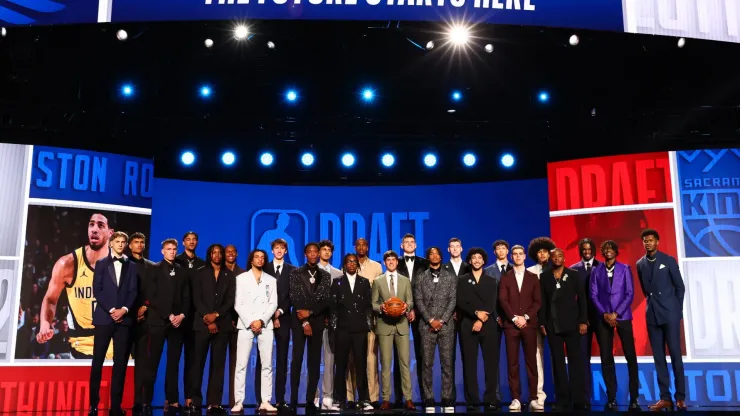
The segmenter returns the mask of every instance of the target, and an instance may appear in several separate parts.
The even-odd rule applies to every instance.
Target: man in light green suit
[[[391,250],[386,252],[383,256],[387,271],[376,278],[372,287],[372,303],[374,311],[379,314],[375,330],[379,345],[381,362],[382,392],[382,399],[381,410],[390,410],[391,380],[391,372],[394,342],[398,353],[397,357],[400,366],[402,390],[406,402],[405,409],[412,411],[416,410],[412,400],[412,393],[409,362],[409,349],[410,345],[409,334],[409,314],[413,309],[413,298],[410,280],[405,276],[399,275],[397,271],[398,259],[398,254]],[[384,303],[392,297],[396,297],[406,303],[406,314],[399,317],[391,317],[386,314]],[[400,402],[400,397],[395,399]]]

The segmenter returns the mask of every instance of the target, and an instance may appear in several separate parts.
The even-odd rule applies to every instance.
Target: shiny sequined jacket
[[[372,296],[372,291],[370,282],[367,278],[357,275],[353,291],[346,274],[334,280],[331,289],[331,295],[332,301],[330,325],[332,329],[342,331],[347,331],[351,333],[370,332],[372,326],[373,312],[371,300]]]
[[[307,319],[314,334],[320,333],[325,327],[325,320],[328,316],[330,305],[332,279],[329,273],[317,267],[310,271],[315,273],[312,277],[316,280],[313,284],[310,282],[311,276],[308,265],[304,265],[290,272],[290,300],[292,307],[291,315],[292,315],[291,323],[293,328],[301,328],[303,321],[297,320],[297,311],[305,309],[313,312]]]

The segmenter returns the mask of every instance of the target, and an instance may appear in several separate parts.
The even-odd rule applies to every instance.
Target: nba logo
[[[306,216],[303,212],[296,210],[272,209],[261,209],[254,213],[251,219],[250,236],[251,247],[261,249],[268,253],[271,253],[271,242],[278,238],[283,239],[288,243],[288,249],[284,259],[289,263],[295,265],[300,265],[304,263],[304,258],[302,252],[304,245],[308,243],[308,221]]]

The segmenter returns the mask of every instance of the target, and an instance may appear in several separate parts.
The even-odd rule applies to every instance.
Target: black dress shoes
[[[617,411],[618,409],[618,407],[616,401],[612,400],[610,401],[609,401],[605,404],[604,409],[606,411]]]
[[[96,407],[91,407],[88,412],[88,416],[97,416],[98,414],[98,408]]]
[[[631,400],[629,406],[629,411],[640,411],[641,409],[638,400],[634,399],[636,400]]]
[[[470,404],[466,406],[466,412],[468,413],[479,412],[480,410],[480,406]]]
[[[500,409],[500,405],[497,403],[490,403],[484,406],[484,411],[487,412],[498,412]]]

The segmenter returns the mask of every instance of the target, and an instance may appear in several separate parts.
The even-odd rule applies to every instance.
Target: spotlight
[[[505,168],[509,168],[513,166],[515,161],[514,158],[511,154],[507,153],[503,155],[501,159],[501,163]]]
[[[276,46],[274,42],[270,41],[268,41],[267,44],[266,44],[269,49],[275,49]]]
[[[192,165],[195,161],[195,156],[192,152],[188,151],[182,153],[181,157],[181,161],[184,165],[188,166]]]
[[[455,101],[459,101],[462,99],[462,95],[461,92],[457,91],[453,91],[451,95],[452,100]]]
[[[301,162],[303,166],[307,167],[312,166],[315,160],[315,158],[313,154],[309,152],[305,152],[301,157]]]
[[[427,50],[431,50],[435,47],[435,43],[433,41],[429,41],[428,43],[427,41],[426,48]]]
[[[0,28],[0,36],[5,37],[7,36],[7,29],[5,27],[1,27],[3,28]]]
[[[381,160],[382,165],[388,168],[392,167],[394,165],[395,161],[395,157],[390,153],[386,153],[382,155]]]
[[[579,37],[575,34],[573,34],[569,39],[569,44],[572,46],[576,46],[578,45],[580,41]]]
[[[492,53],[494,50],[494,46],[491,44],[486,44],[485,47],[485,51],[488,53]]]
[[[238,40],[242,40],[248,37],[248,28],[244,25],[238,25],[234,30],[234,37]]]
[[[370,88],[365,88],[362,92],[362,99],[368,102],[373,100],[375,96],[375,91]]]
[[[538,98],[540,102],[544,103],[549,101],[549,97],[550,98],[548,93],[543,91],[538,94]]]
[[[121,88],[121,94],[125,97],[131,97],[134,93],[134,89],[132,85],[130,84],[124,84]]]
[[[476,163],[476,157],[474,154],[470,153],[466,153],[463,157],[462,162],[463,160],[463,164],[467,167],[473,167]]]
[[[214,44],[214,41],[211,39],[209,38],[204,41],[205,48],[212,48]]]
[[[342,164],[346,167],[352,167],[355,163],[355,156],[351,153],[345,153],[341,158],[341,160]]]
[[[207,98],[211,96],[212,92],[211,88],[208,86],[202,86],[199,90],[200,96],[204,98]]]
[[[296,91],[291,89],[286,92],[285,97],[288,102],[294,102],[298,99],[298,95]]]
[[[227,151],[222,154],[221,160],[224,165],[229,166],[233,165],[235,161],[235,155],[232,151]]]
[[[685,38],[682,37],[678,39],[677,44],[678,48],[683,48],[685,46],[686,42]]]
[[[450,40],[454,44],[458,46],[463,46],[468,42],[470,35],[469,31],[467,28],[460,26],[455,26],[450,29],[449,36]]]
[[[128,39],[128,35],[126,31],[122,29],[117,31],[116,36],[119,41],[124,41]]]
[[[423,161],[423,162],[426,166],[430,168],[434,167],[437,163],[437,157],[434,153],[429,153],[424,156]]]
[[[260,157],[260,163],[264,166],[270,166],[273,164],[274,160],[272,153],[268,152],[264,152]]]

